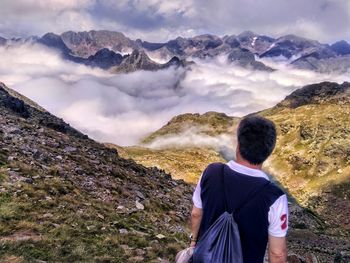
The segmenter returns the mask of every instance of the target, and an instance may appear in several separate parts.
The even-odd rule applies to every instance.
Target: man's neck
[[[240,164],[249,168],[260,170],[262,169],[262,164],[256,165],[254,165],[245,160],[239,156],[236,157],[236,161],[239,165]]]

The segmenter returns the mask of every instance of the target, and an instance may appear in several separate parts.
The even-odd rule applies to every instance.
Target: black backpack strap
[[[234,213],[238,213],[242,208],[248,204],[258,196],[263,190],[266,186],[270,184],[270,183],[268,180],[267,182],[251,195],[250,195],[246,198],[244,202],[242,202],[240,206],[231,212]],[[225,181],[224,179],[225,175],[225,171],[224,171],[226,164],[222,164],[221,175],[222,188],[224,195],[225,212],[226,210],[228,213],[228,202],[225,187]]]
[[[222,188],[224,195],[224,199],[225,211],[228,211],[228,205],[226,193],[225,188],[225,183],[224,178],[225,174],[224,171],[226,164],[222,164],[221,173],[220,172],[221,180]]]

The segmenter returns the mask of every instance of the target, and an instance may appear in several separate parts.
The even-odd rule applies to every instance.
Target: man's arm
[[[192,230],[191,247],[195,246],[198,238],[198,234],[202,218],[202,209],[195,206],[194,205],[192,210],[191,217],[191,224]]]
[[[269,259],[269,263],[286,263],[287,261],[287,252],[286,241],[286,237],[276,237],[269,235],[269,244],[268,249]]]
[[[286,239],[288,227],[288,220],[289,216],[287,195],[281,195],[270,208],[268,216],[269,223],[269,227],[268,231],[269,235],[268,239],[269,243],[268,247],[269,261],[271,263],[287,263],[287,252]]]

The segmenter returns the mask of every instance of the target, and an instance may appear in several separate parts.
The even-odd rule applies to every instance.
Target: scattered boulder
[[[14,97],[13,97],[10,96],[6,97],[3,103],[4,103],[5,108],[7,108],[11,110],[20,116],[24,118],[29,118],[30,114],[28,106],[25,105],[23,101],[19,99]]]

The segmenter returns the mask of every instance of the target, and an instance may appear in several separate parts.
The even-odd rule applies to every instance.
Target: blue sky
[[[341,39],[350,40],[350,1],[344,0],[207,0],[114,0],[0,0],[0,35],[7,37],[35,35],[42,35],[47,32],[61,33],[68,30],[83,31],[94,29],[106,29],[124,32],[128,36],[135,39],[139,38],[150,41],[165,41],[178,36],[186,37],[206,33],[221,35],[230,34],[237,34],[246,30],[275,37],[291,33],[329,43]]]

